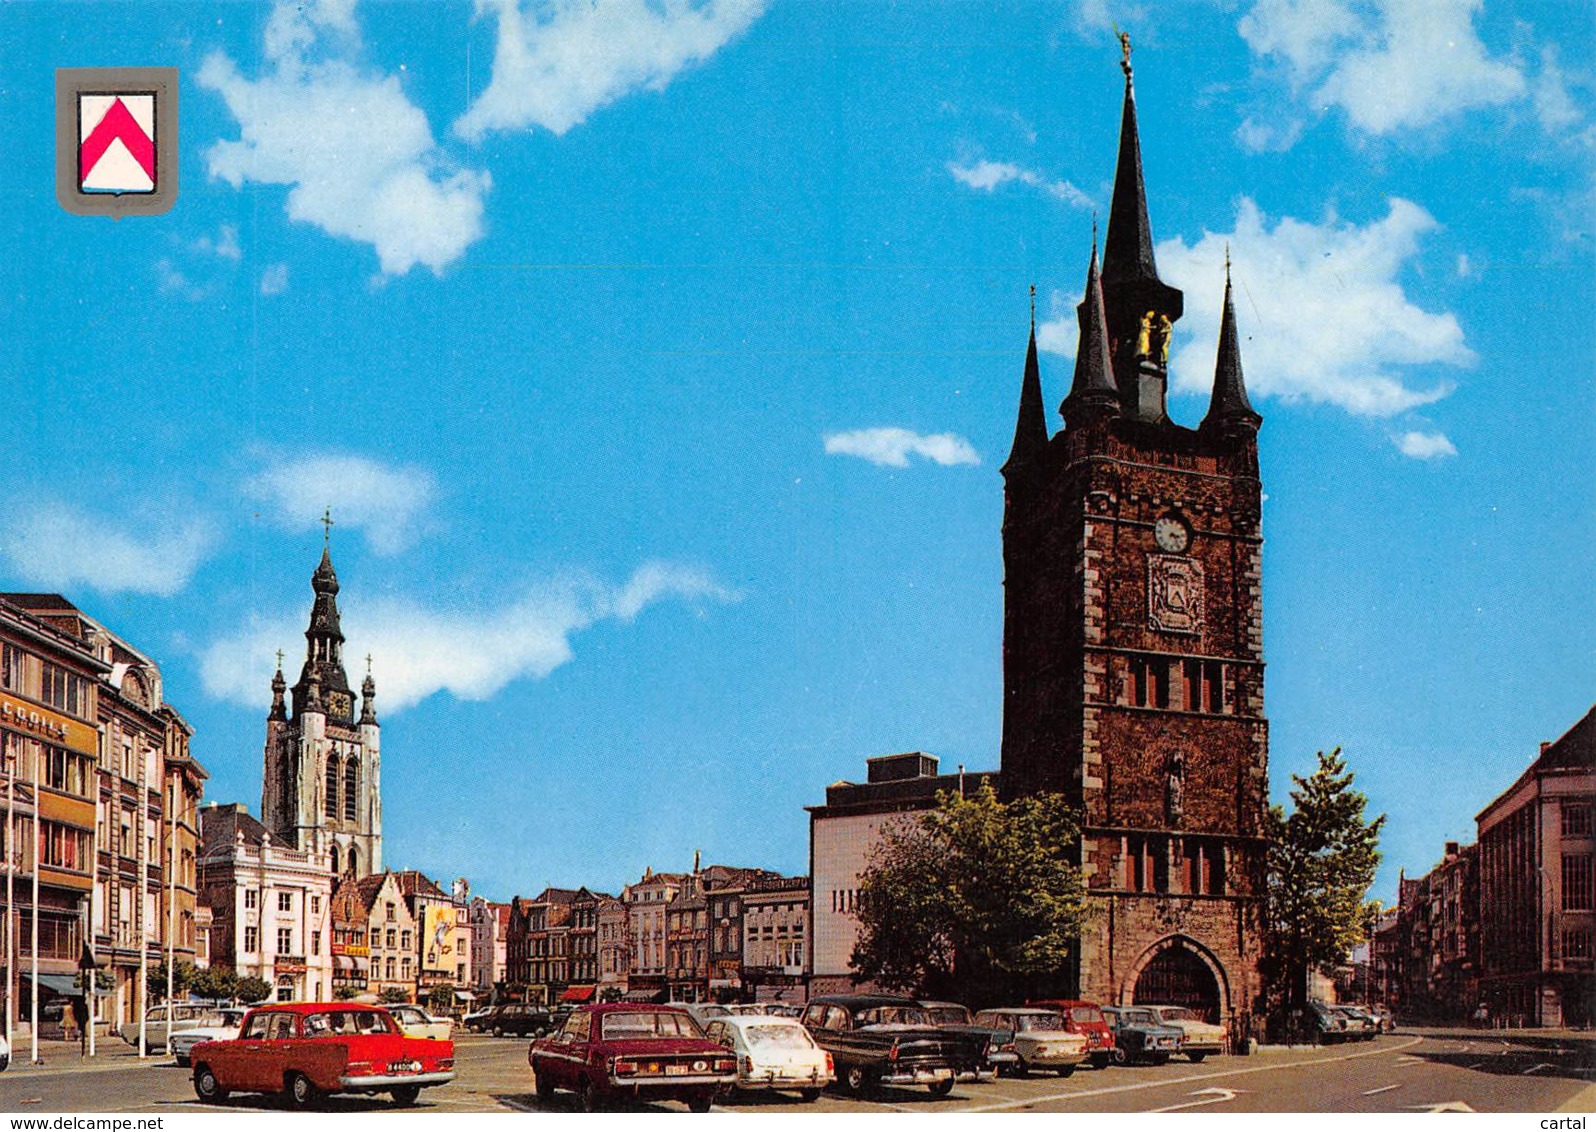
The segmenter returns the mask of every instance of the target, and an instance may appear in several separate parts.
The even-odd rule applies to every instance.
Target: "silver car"
[[[205,1041],[238,1039],[246,1009],[241,1007],[218,1007],[197,1019],[181,1023],[182,1029],[175,1030],[168,1045],[168,1052],[179,1066],[186,1067],[191,1064],[191,1052],[194,1046]]]

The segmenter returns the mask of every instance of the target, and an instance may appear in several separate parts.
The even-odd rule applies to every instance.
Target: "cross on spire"
[[[368,652],[365,659],[367,666],[367,675],[370,676],[372,671],[372,655]]]
[[[330,519],[330,507],[324,509],[324,515],[320,521],[324,528],[324,544],[330,544],[330,529],[334,525],[334,521]]]
[[[1030,320],[1033,334],[1035,329],[1035,309],[1036,287],[1034,283],[1029,286],[1030,306]]]
[[[279,672],[281,671],[284,654],[280,648],[276,653],[277,668]]]

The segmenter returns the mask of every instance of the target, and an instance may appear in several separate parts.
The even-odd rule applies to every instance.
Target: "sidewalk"
[[[31,1040],[26,1034],[15,1037],[10,1066],[1,1077],[2,1081],[18,1076],[86,1070],[123,1069],[170,1062],[172,1058],[164,1052],[164,1038],[148,1041],[151,1052],[142,1062],[138,1057],[136,1049],[114,1034],[96,1038],[95,1057],[83,1056],[76,1041],[40,1039],[39,1054],[43,1064],[30,1064]]]
[[[1573,1048],[1596,1055],[1596,1031],[1565,1028],[1481,1028],[1462,1026],[1405,1026],[1398,1026],[1397,1033],[1407,1033],[1430,1038],[1482,1042],[1497,1040],[1538,1048]]]

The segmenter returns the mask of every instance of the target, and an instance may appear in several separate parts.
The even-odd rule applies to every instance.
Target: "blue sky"
[[[60,591],[156,658],[211,777],[208,797],[257,804],[272,653],[299,659],[328,505],[353,677],[372,653],[383,727],[387,859],[505,898],[553,882],[615,889],[641,872],[712,860],[805,870],[808,805],[873,755],[917,748],[976,770],[997,766],[1000,708],[1002,462],[1012,433],[1034,282],[1048,405],[1064,396],[1094,211],[1107,213],[1122,90],[1113,20],[1132,34],[1148,195],[1162,275],[1187,293],[1173,349],[1173,415],[1192,425],[1206,405],[1228,242],[1249,388],[1264,418],[1266,679],[1274,795],[1337,743],[1389,824],[1378,894],[1473,832],[1472,816],[1592,704],[1596,252],[1592,13],[1583,5],[1436,0],[838,4],[670,0],[5,6],[0,9],[0,111],[12,165],[0,243],[0,377],[8,391],[0,585]],[[181,198],[166,217],[110,221],[67,216],[53,193],[53,68],[170,65],[181,70]]]

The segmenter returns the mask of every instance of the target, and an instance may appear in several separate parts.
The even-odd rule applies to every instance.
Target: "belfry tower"
[[[271,683],[272,703],[267,722],[262,803],[263,824],[285,843],[298,849],[329,853],[333,873],[361,876],[382,871],[382,821],[380,787],[380,729],[375,712],[375,683],[369,669],[361,689],[361,708],[358,720],[342,660],[343,637],[337,603],[339,585],[330,557],[330,546],[326,548],[310,582],[315,595],[307,636],[307,656],[289,701],[280,662]]]
[[[1105,1003],[1174,1002],[1245,1032],[1257,993],[1267,780],[1267,727],[1263,714],[1260,486],[1256,438],[1261,421],[1245,392],[1228,271],[1211,403],[1196,429],[1176,424],[1167,413],[1167,361],[1172,328],[1183,312],[1183,294],[1159,279],[1143,179],[1128,37],[1123,37],[1125,90],[1115,185],[1101,267],[1094,238],[1078,320],[1079,342],[1071,387],[1061,407],[1065,428],[1050,435],[1043,404],[1033,316],[1013,448],[1005,467],[1004,702],[1001,781],[1006,796],[1062,791],[1085,812],[1080,862],[1101,913],[1088,925],[1073,970],[1060,978],[1082,996]]]

